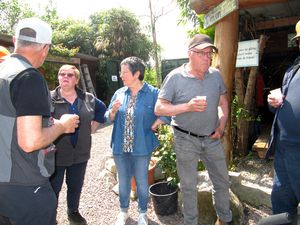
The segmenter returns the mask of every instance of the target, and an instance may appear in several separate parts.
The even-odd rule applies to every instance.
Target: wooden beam
[[[74,58],[76,57],[68,58],[60,56],[58,56],[48,55],[45,61],[48,62],[62,64],[76,64],[74,65],[80,64],[80,58]]]
[[[222,2],[224,0],[190,0],[190,7],[194,10],[195,10],[197,14],[204,14],[206,13],[213,8]]]
[[[239,5],[240,9],[244,9],[249,8],[262,6],[266,5],[271,4],[281,3],[288,2],[288,0],[239,0]]]
[[[190,7],[198,14],[204,14],[211,10],[211,9],[215,7],[223,1],[224,0],[190,0]],[[248,8],[261,6],[271,4],[288,2],[288,0],[239,0],[239,8],[242,9]]]
[[[263,21],[255,23],[255,27],[254,25],[255,30],[263,30],[275,28],[280,27],[290,26],[294,26],[300,19],[299,15],[294,17],[292,17],[280,19],[276,19],[268,21]],[[249,29],[245,30],[248,31],[249,31]]]
[[[238,9],[225,17],[221,20],[222,22],[216,24],[215,35],[215,45],[218,47],[219,51],[217,55],[213,61],[213,66],[217,67],[220,71],[225,84],[227,88],[227,94],[228,102],[231,102],[232,98],[233,80],[234,80],[235,66],[237,50],[238,36],[238,22],[239,18]],[[224,137],[223,140],[226,158],[228,162],[232,160],[232,153],[231,128],[231,120],[229,116]]]

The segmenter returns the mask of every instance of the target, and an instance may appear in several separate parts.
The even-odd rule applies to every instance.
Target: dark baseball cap
[[[211,39],[208,35],[202,34],[197,34],[192,38],[190,40],[188,46],[189,49],[195,48],[201,50],[208,47],[212,47],[216,52],[218,51],[217,47],[214,45],[213,44]]]

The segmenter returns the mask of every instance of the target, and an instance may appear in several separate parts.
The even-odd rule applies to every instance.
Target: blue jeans
[[[74,164],[70,166],[56,166],[55,171],[55,172],[51,177],[50,181],[57,198],[59,197],[59,193],[61,189],[63,183],[65,171],[66,173],[67,195],[67,202],[68,210],[69,212],[73,212],[78,211],[79,204],[81,192],[84,180],[85,172],[86,172],[87,162],[82,162],[84,163]]]
[[[273,187],[271,197],[273,214],[277,214],[287,212],[293,215],[297,215],[297,207],[300,201],[300,146],[294,145],[287,143],[283,143],[276,139],[275,144],[275,149],[274,170],[275,170],[273,183]]]
[[[212,139],[207,137],[201,138],[194,137],[176,130],[174,130],[174,150],[176,154],[177,171],[180,178],[180,186],[183,196],[183,203],[184,225],[198,225],[198,192],[197,188],[198,182],[198,161],[201,160],[208,171],[208,173],[213,185],[213,190],[212,194],[213,202],[217,215],[222,221],[227,222],[232,221],[232,213],[230,209],[230,198],[229,191],[230,185],[224,150],[220,140]]]
[[[149,187],[148,180],[148,168],[151,157],[151,155],[145,156],[134,156],[130,153],[124,153],[120,155],[114,155],[114,159],[116,166],[118,174],[119,184],[119,198],[121,210],[126,212],[129,207],[130,196],[131,186],[131,180],[133,176],[135,177],[137,188],[138,206],[138,210],[141,214],[147,211],[148,197],[148,191]]]

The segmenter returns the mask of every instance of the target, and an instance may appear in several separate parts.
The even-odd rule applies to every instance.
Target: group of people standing
[[[174,70],[167,76],[160,90],[144,82],[145,64],[139,57],[128,57],[121,62],[120,77],[125,85],[115,92],[108,107],[93,95],[78,88],[80,73],[74,65],[63,65],[59,70],[57,75],[59,86],[50,92],[45,80],[38,70],[46,58],[51,44],[52,30],[48,24],[37,18],[28,18],[18,22],[14,39],[15,51],[0,64],[0,225],[56,225],[56,216],[57,200],[65,177],[67,188],[67,213],[70,224],[86,225],[87,221],[78,211],[81,192],[91,147],[91,134],[96,131],[100,123],[113,123],[111,146],[118,174],[120,211],[116,219],[115,225],[125,225],[129,216],[128,212],[130,200],[131,179],[134,175],[137,185],[138,208],[139,214],[137,225],[148,225],[147,211],[148,199],[148,168],[152,152],[160,145],[155,133],[160,124],[170,124],[174,129],[174,149],[177,159],[177,168],[180,179],[180,188],[183,194],[183,212],[185,225],[198,225],[197,194],[197,168],[199,158],[204,163],[213,184],[213,201],[218,218],[215,224],[220,225],[232,224],[232,213],[230,209],[229,194],[230,185],[225,156],[221,140],[224,133],[229,111],[225,85],[219,71],[211,67],[211,59],[218,50],[207,35],[197,34],[189,41],[188,51],[189,62]],[[292,168],[285,168],[290,161],[275,157],[276,172],[272,197],[273,207],[276,213],[287,210],[295,213],[294,206],[299,203],[299,183],[294,179],[291,185],[284,177]],[[278,132],[275,137],[278,154],[284,155],[287,147],[295,153],[288,160],[297,160],[294,142],[289,145],[282,145],[280,137],[286,137],[284,132]],[[285,104],[279,104],[269,96],[269,104],[276,108],[280,107],[276,121],[281,121],[284,111]],[[290,187],[292,193],[288,199],[284,201],[282,182]],[[285,125],[275,123],[276,131]],[[290,100],[286,90],[284,102]],[[298,176],[299,172],[293,168],[293,175]],[[299,80],[295,77],[290,86]],[[296,38],[299,43],[299,34]]]

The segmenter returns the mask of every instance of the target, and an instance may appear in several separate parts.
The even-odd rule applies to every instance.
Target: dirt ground
[[[113,225],[119,211],[119,207],[118,196],[111,190],[115,184],[114,179],[103,176],[102,177],[106,159],[110,158],[111,152],[110,145],[110,141],[112,126],[103,126],[92,136],[93,140],[91,158],[89,161],[82,193],[79,211],[86,219],[89,225]],[[249,174],[260,173],[259,177],[270,171],[270,165],[262,161],[254,153],[253,157],[241,161],[240,160],[235,169],[236,171],[245,170],[249,170]],[[183,217],[181,211],[169,216],[157,216],[154,211],[152,203],[150,199],[148,210],[149,225],[183,225]],[[261,218],[266,216],[271,213],[270,209],[266,207],[261,207],[257,209],[245,204],[245,225],[255,225]],[[67,209],[66,202],[66,189],[65,184],[60,194],[57,219],[59,225],[69,225],[66,213]],[[129,211],[130,217],[128,220],[127,225],[132,225],[137,223],[138,212],[137,211],[137,201],[131,202]]]

